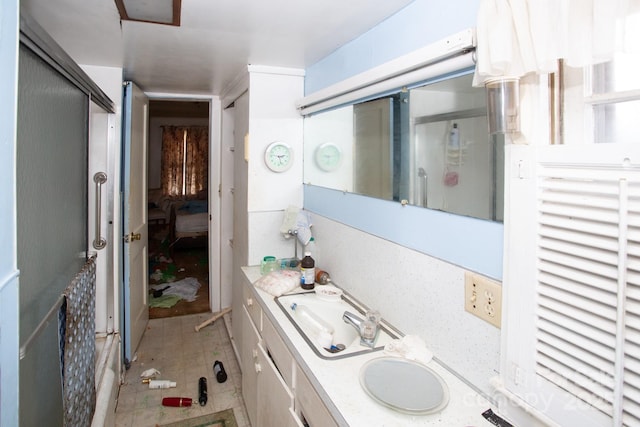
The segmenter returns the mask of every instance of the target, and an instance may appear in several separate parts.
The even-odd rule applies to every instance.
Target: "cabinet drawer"
[[[295,404],[295,410],[299,417],[307,422],[310,427],[338,427],[329,412],[302,370],[298,368],[296,369]]]
[[[283,341],[268,318],[264,315],[263,320],[263,325],[262,336],[264,345],[269,353],[281,375],[288,387],[293,388],[293,358]]]
[[[262,332],[262,311],[260,306],[253,295],[252,291],[247,287],[253,285],[247,284],[243,288],[243,304],[246,308],[258,332]]]

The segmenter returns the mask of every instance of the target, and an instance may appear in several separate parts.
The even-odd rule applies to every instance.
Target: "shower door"
[[[60,295],[85,263],[87,251],[88,216],[88,96],[28,48],[21,44],[19,52],[18,116],[16,156],[17,263],[20,274],[20,330],[21,352],[19,386],[20,426],[57,426],[63,423],[62,390],[57,318],[54,313],[60,304]]]

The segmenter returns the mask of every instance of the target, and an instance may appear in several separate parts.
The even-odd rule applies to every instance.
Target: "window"
[[[207,189],[208,177],[208,128],[201,126],[162,126],[162,163],[161,178],[163,194],[173,197],[196,197],[200,191]]]
[[[565,127],[565,141],[580,141],[581,130],[574,127],[581,126],[585,129],[584,142],[588,143],[625,144],[640,144],[640,135],[637,131],[636,125],[640,110],[640,81],[637,77],[637,71],[640,67],[640,54],[633,45],[634,52],[617,52],[612,61],[596,65],[585,71],[580,68],[563,67],[561,81],[564,104],[560,109]],[[626,28],[626,38],[634,42],[640,38],[640,11],[629,16]]]
[[[640,116],[640,85],[633,77],[640,55],[620,57],[587,70],[562,67],[561,145],[538,143],[536,157],[530,156],[525,161],[535,162],[535,176],[530,180],[512,175],[509,185],[509,227],[505,249],[508,254],[505,282],[512,291],[508,297],[505,334],[507,344],[502,363],[501,377],[507,389],[539,418],[560,426],[634,426],[640,424],[640,296],[640,168],[638,131],[633,131],[634,120]]]

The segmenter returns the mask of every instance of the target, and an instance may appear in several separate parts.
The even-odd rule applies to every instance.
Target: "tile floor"
[[[199,314],[150,320],[130,369],[126,371],[124,382],[120,388],[116,412],[116,427],[150,427],[232,408],[239,427],[250,427],[241,393],[241,374],[224,322],[222,318],[196,332],[194,327],[210,318],[211,313]],[[177,388],[149,390],[148,385],[141,383],[140,373],[152,368],[156,369],[162,373],[158,378],[177,382]],[[164,407],[161,403],[163,396],[189,397],[193,399],[193,406],[184,408]],[[198,405],[198,382],[200,377],[207,377],[208,401],[205,406]],[[221,360],[228,375],[226,382],[218,384],[213,373],[213,365],[216,360]]]

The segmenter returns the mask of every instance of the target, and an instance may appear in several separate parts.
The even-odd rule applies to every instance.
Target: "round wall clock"
[[[277,141],[270,144],[265,151],[265,162],[268,168],[275,172],[282,172],[287,170],[293,165],[293,151],[290,145],[281,141]]]
[[[339,167],[342,159],[341,151],[339,147],[333,143],[325,143],[319,146],[318,146],[315,152],[315,160],[317,165],[321,170],[329,172],[334,171]]]

